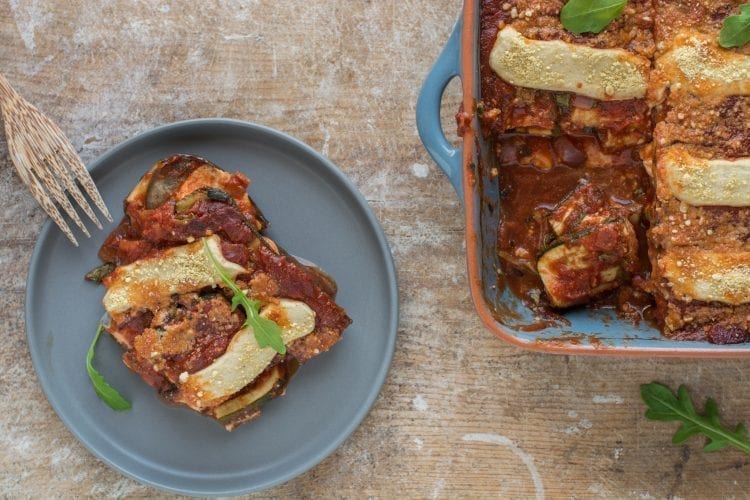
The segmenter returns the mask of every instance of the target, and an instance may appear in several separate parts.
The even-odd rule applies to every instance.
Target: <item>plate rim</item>
[[[226,118],[198,118],[169,123],[145,130],[111,147],[86,166],[91,173],[96,172],[108,161],[126,148],[155,135],[185,131],[220,125],[235,128],[243,133],[265,133],[297,148],[320,163],[343,184],[361,207],[376,239],[385,264],[385,274],[391,305],[385,344],[387,352],[382,358],[369,393],[351,420],[328,445],[310,456],[296,467],[268,481],[247,485],[237,488],[199,490],[172,485],[141,476],[116,463],[96,448],[86,439],[67,415],[61,411],[59,404],[48,388],[48,373],[38,370],[43,362],[41,348],[32,341],[31,325],[34,321],[31,312],[34,295],[32,284],[36,277],[42,253],[41,243],[56,226],[48,217],[36,238],[27,271],[24,305],[24,316],[27,344],[35,374],[47,401],[68,430],[90,453],[116,471],[142,484],[168,492],[194,496],[209,495],[239,495],[265,490],[282,484],[307,472],[327,458],[343,444],[361,424],[379,396],[391,366],[396,344],[400,312],[400,302],[395,261],[383,228],[366,199],[348,176],[326,157],[302,141],[282,131],[253,122]]]

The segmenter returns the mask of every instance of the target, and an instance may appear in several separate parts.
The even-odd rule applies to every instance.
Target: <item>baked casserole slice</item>
[[[124,363],[156,389],[164,399],[214,418],[229,430],[259,415],[262,404],[282,394],[298,366],[333,347],[352,320],[334,300],[336,284],[328,275],[314,267],[304,266],[259,231],[268,224],[247,194],[248,179],[241,174],[229,174],[210,162],[193,156],[176,155],[157,163],[141,180],[125,200],[125,219],[103,244],[99,254],[109,268],[100,276],[107,289],[103,302],[109,319],[106,330],[124,347]],[[234,290],[221,278],[223,273],[258,307],[258,315],[277,324],[286,352],[260,345],[242,307],[236,307]]]

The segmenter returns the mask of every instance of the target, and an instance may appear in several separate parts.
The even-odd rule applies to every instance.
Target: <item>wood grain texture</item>
[[[402,310],[395,358],[383,391],[365,422],[339,450],[308,473],[261,496],[284,497],[532,497],[541,492],[548,497],[746,497],[750,488],[750,458],[731,450],[704,455],[697,439],[677,448],[669,444],[674,425],[645,421],[638,385],[656,379],[672,385],[687,383],[699,401],[716,396],[727,424],[750,418],[748,361],[638,360],[561,357],[528,353],[495,340],[478,321],[469,296],[465,268],[462,211],[452,189],[420,145],[413,117],[418,88],[445,40],[460,9],[460,0],[312,0],[289,2],[266,0],[196,2],[0,0],[0,67],[18,91],[60,125],[87,163],[120,141],[154,126],[186,118],[223,116],[259,122],[294,135],[331,158],[363,192],[384,227],[397,261]],[[5,140],[0,140],[0,369],[0,493],[9,496],[154,496],[160,493],[123,477],[93,457],[73,438],[49,406],[33,373],[24,334],[23,299],[28,257],[45,216],[10,167]],[[447,124],[459,101],[454,84],[449,90],[444,117]]]

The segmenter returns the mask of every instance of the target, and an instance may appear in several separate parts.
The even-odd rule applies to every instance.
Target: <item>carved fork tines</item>
[[[56,124],[20,96],[0,73],[0,100],[10,156],[19,176],[45,211],[64,233],[72,243],[78,246],[77,241],[60,211],[58,205],[88,238],[89,233],[71,202],[71,198],[98,228],[102,230],[102,225],[86,198],[85,193],[110,223],[112,218],[93,180],[70,142]]]

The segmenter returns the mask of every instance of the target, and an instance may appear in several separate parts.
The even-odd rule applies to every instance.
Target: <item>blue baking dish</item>
[[[658,329],[646,322],[636,324],[618,317],[614,311],[603,309],[579,309],[568,312],[561,321],[545,321],[538,317],[506,287],[495,247],[499,214],[498,181],[485,173],[484,165],[490,165],[487,145],[484,141],[474,112],[476,99],[480,95],[478,51],[480,0],[466,0],[462,14],[445,46],[427,77],[418,98],[416,115],[419,134],[428,152],[449,179],[463,203],[466,223],[466,245],[469,281],[475,307],[484,324],[498,337],[517,346],[538,351],[565,354],[575,354],[680,357],[750,357],[750,344],[718,345],[705,342],[671,340],[662,336]],[[465,128],[462,147],[454,148],[446,138],[440,124],[441,100],[446,87],[453,78],[461,78],[463,91],[462,115]]]

